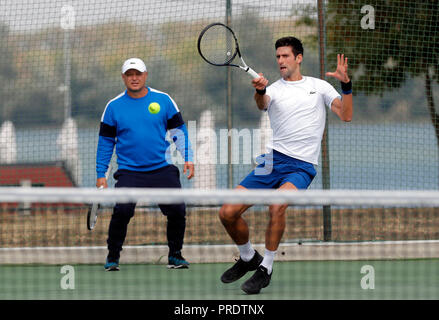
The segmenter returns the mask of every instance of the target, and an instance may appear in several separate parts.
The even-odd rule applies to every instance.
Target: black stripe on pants
[[[171,165],[148,172],[138,172],[126,170],[119,170],[113,175],[117,182],[115,188],[122,188],[126,187],[133,188],[181,188],[179,170],[175,165]],[[116,203],[113,212],[109,227],[108,237],[107,241],[110,259],[118,259],[127,233],[127,228],[130,220],[134,215],[136,203]],[[167,238],[170,253],[182,250],[186,223],[186,207],[183,202],[178,204],[159,204],[159,207],[164,215],[167,216]]]

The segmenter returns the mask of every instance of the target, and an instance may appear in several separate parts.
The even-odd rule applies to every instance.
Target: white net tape
[[[286,203],[299,206],[308,205],[373,206],[439,206],[439,191],[392,191],[370,190],[306,190],[292,191],[270,190],[231,190],[227,189],[213,190],[185,189],[155,189],[125,188],[117,189],[111,188],[101,191],[94,188],[40,188],[18,187],[0,188],[0,202],[40,202],[55,203],[59,202],[78,203],[90,203],[94,202],[109,203],[117,202],[122,203],[134,202],[166,204],[184,202],[188,204],[217,205],[224,203],[263,204],[273,204]]]

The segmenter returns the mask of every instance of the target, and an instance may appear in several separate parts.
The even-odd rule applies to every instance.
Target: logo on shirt
[[[315,91],[311,91],[309,92],[310,96],[311,94],[315,94],[317,92]]]
[[[156,114],[160,112],[160,105],[158,103],[154,102],[152,102],[148,107],[148,111],[152,114]]]

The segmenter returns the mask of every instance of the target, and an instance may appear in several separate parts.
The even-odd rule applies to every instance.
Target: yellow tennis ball
[[[160,110],[160,105],[158,103],[154,102],[149,105],[148,109],[151,114],[157,114]]]

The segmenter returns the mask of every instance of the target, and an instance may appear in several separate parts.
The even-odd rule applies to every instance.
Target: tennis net
[[[234,190],[154,189],[110,189],[99,191],[93,188],[11,188],[0,188],[0,272],[4,286],[0,293],[0,298],[84,299],[88,298],[147,299],[180,299],[192,288],[193,299],[242,299],[238,292],[232,293],[219,282],[220,274],[239,257],[239,252],[221,224],[218,215],[221,203],[237,203],[256,204],[243,215],[250,227],[250,241],[260,253],[264,252],[265,231],[269,220],[269,204],[289,203],[286,215],[286,228],[275,259],[274,270],[278,269],[277,288],[268,290],[270,299],[308,298],[337,298],[365,297],[363,291],[356,291],[361,277],[360,270],[364,265],[378,266],[390,279],[396,275],[396,281],[403,280],[408,274],[421,278],[406,296],[397,295],[405,286],[400,284],[396,287],[385,278],[381,284],[395,290],[365,298],[439,298],[436,273],[439,255],[439,193],[435,191],[386,191],[312,190],[291,192],[247,190],[238,192]],[[106,240],[113,207],[116,202],[134,202],[138,204],[133,218],[130,223],[120,260],[122,277],[140,278],[148,283],[117,282],[118,292],[108,296],[103,267],[107,253]],[[168,252],[166,232],[166,218],[157,207],[157,203],[167,204],[182,202],[187,204],[186,229],[182,254],[191,264],[188,272],[179,273],[183,287],[166,295],[156,290],[173,288],[176,281],[165,266]],[[64,291],[59,288],[60,268],[66,265],[73,266],[81,280],[97,277],[93,285],[80,282],[74,295],[66,296]],[[87,211],[92,202],[100,202],[103,209],[93,230],[87,230]],[[303,295],[298,296],[296,285],[291,288],[280,284],[299,281]],[[350,284],[343,284],[344,275],[344,269],[352,278]],[[48,274],[52,274],[58,287],[49,286]],[[330,206],[330,217],[323,217],[323,206]],[[34,274],[31,289],[23,277],[30,277],[30,273]],[[297,274],[310,274],[309,280],[296,279]],[[340,294],[337,281],[348,289]],[[324,274],[330,275],[330,284],[326,283]],[[360,294],[350,296],[349,289]]]
[[[286,216],[287,224],[281,247],[282,254],[278,258],[285,260],[412,258],[439,257],[439,250],[428,250],[437,247],[436,242],[439,238],[439,196],[437,191],[356,191],[334,190],[330,191],[312,190],[295,192],[263,191],[252,190],[243,192],[232,190],[126,189],[122,190],[110,189],[100,192],[94,189],[46,188],[3,188],[0,195],[1,205],[1,263],[101,263],[105,258],[107,232],[113,205],[117,202],[138,202],[135,215],[130,223],[124,252],[127,256],[127,262],[142,263],[155,263],[162,255],[143,253],[152,250],[158,250],[165,254],[167,249],[166,228],[166,218],[155,204],[187,203],[187,225],[185,237],[185,251],[193,262],[226,262],[232,260],[237,251],[217,217],[221,203],[237,203],[256,204],[243,215],[251,228],[252,242],[263,250],[266,226],[269,220],[268,205],[279,203],[290,203]],[[90,232],[86,227],[87,211],[91,202],[100,202],[102,207],[96,228]],[[325,224],[321,206],[331,206],[330,222]],[[301,244],[312,244],[309,250],[297,248]],[[351,248],[343,255],[336,248]],[[324,241],[325,232],[330,234],[330,241]]]

